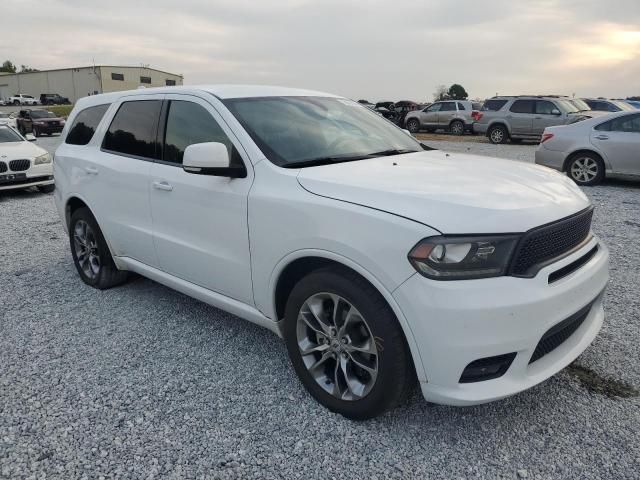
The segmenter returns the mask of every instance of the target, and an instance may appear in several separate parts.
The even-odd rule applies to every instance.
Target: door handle
[[[85,172],[90,175],[97,175],[98,173],[98,169],[93,167],[85,167]]]
[[[157,181],[153,182],[153,187],[159,190],[167,191],[171,191],[174,189],[173,188],[170,184],[165,181]]]
[[[606,135],[602,135],[603,134],[594,137],[597,139],[600,140],[607,140],[610,138]]]

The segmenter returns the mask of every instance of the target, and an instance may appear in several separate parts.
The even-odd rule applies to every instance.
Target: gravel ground
[[[0,195],[0,478],[375,478],[639,479],[640,475],[640,398],[613,396],[625,392],[621,380],[634,389],[640,389],[639,332],[640,184],[610,183],[586,190],[597,206],[594,228],[612,250],[612,277],[606,300],[607,320],[597,340],[576,362],[583,367],[569,368],[543,384],[514,397],[483,406],[456,408],[427,404],[417,392],[408,404],[374,421],[356,423],[324,410],[305,393],[289,365],[284,345],[274,334],[143,278],[101,293],[80,283],[51,196],[27,191]],[[437,148],[477,151],[532,161],[533,146],[498,146],[441,142]],[[53,148],[57,139],[38,139],[40,144]]]

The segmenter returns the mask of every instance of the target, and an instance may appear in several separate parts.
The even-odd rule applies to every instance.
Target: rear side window
[[[464,104],[463,104],[459,102],[457,104],[458,106],[458,110],[466,110]]]
[[[634,114],[636,115],[631,115],[620,117],[613,119],[609,122],[610,126],[610,131],[622,132],[633,133],[640,133],[640,114]]]
[[[490,100],[486,100],[483,105],[482,108],[483,111],[499,111],[507,102],[507,100],[497,99],[492,99]]]
[[[163,160],[174,163],[182,164],[184,151],[189,145],[208,142],[217,142],[225,144],[232,155],[232,143],[216,121],[206,109],[196,103],[185,101],[172,101],[169,106],[166,125]]]
[[[117,153],[153,159],[157,157],[158,150],[156,141],[157,125],[161,107],[161,100],[143,100],[139,101],[123,102],[113,120],[105,136],[102,147],[106,150]]]
[[[515,100],[511,107],[510,111],[514,113],[518,113],[533,114],[535,101],[531,100]]]
[[[111,104],[105,104],[84,109],[75,117],[73,125],[72,125],[66,138],[65,143],[75,145],[87,145],[92,138],[99,124],[110,105]]]

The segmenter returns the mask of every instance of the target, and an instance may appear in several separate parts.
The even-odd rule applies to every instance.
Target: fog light
[[[505,374],[516,356],[515,352],[512,353],[479,359],[469,363],[463,372],[458,383],[470,383],[483,381],[498,378]]]

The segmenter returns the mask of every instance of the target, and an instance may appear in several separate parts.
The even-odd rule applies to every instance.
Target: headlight
[[[48,153],[43,154],[43,155],[36,157],[34,161],[34,165],[38,165],[51,163],[51,155]]]
[[[33,124],[36,125],[45,125],[45,123],[40,121],[34,121]]]
[[[446,236],[430,237],[422,240],[411,250],[408,256],[409,261],[419,273],[429,278],[439,280],[453,280],[483,278],[501,276],[506,274],[513,252],[520,237],[516,235],[474,236],[459,236]]]

